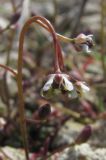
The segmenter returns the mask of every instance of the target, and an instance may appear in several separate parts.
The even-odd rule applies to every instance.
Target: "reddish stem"
[[[55,36],[56,36],[56,52],[58,54],[58,63],[59,63],[59,66],[63,70],[64,67],[63,55],[62,55],[62,51],[58,40],[58,35],[55,33]],[[47,26],[47,24],[46,25],[39,20],[37,20],[37,23],[42,26],[43,28],[45,28],[47,31],[52,32],[49,27]],[[54,28],[52,27],[52,28]],[[53,30],[54,30],[54,29]],[[55,32],[55,31],[54,31]],[[54,33],[53,34],[54,34]]]
[[[0,64],[0,67],[4,68],[5,70],[10,72],[16,77],[17,76],[17,72],[16,72],[11,68],[2,64]]]
[[[60,69],[63,70],[64,68],[64,64],[63,57],[61,49],[59,42],[57,42],[57,47],[56,45],[58,53],[58,58]]]
[[[23,142],[25,147],[26,159],[29,160],[28,149],[28,142],[27,137],[28,139],[27,132],[27,128],[25,120],[25,116],[24,99],[23,91],[22,80],[22,74],[23,58],[23,52],[24,38],[26,31],[27,33],[28,28],[30,25],[31,24],[35,22],[36,24],[38,20],[39,20],[45,24],[48,28],[50,32],[52,35],[54,44],[55,52],[55,71],[57,72],[61,72],[60,69],[59,62],[60,60],[59,55],[61,58],[62,53],[61,52],[61,48],[60,48],[56,33],[53,27],[49,21],[45,18],[40,16],[35,16],[31,18],[24,24],[24,25],[21,31],[19,41],[19,47],[18,64],[18,71],[17,80],[18,86],[19,102],[19,106],[20,122],[21,131],[23,138]]]
[[[55,52],[55,70],[56,72],[60,72],[59,58],[59,54],[61,58],[61,56],[62,52],[60,47],[59,44],[57,36],[55,31],[53,27],[49,21],[45,18],[38,16],[38,20],[42,21],[45,25],[46,23],[46,25],[48,28],[48,29],[52,35],[54,44]]]

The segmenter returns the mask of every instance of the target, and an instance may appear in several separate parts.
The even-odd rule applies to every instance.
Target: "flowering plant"
[[[28,147],[26,125],[25,115],[24,102],[23,89],[22,80],[23,74],[22,76],[23,58],[23,50],[24,40],[24,36],[27,31],[29,26],[34,22],[38,24],[44,28],[49,32],[51,33],[53,40],[54,47],[55,51],[54,68],[54,72],[53,73],[48,75],[47,78],[47,80],[42,89],[41,94],[42,96],[50,99],[54,97],[52,96],[57,96],[60,94],[66,94],[68,98],[75,98],[82,94],[84,92],[89,91],[89,87],[83,82],[79,81],[76,79],[72,77],[73,76],[69,74],[64,71],[65,69],[64,64],[64,60],[61,47],[60,45],[60,41],[71,43],[75,46],[76,49],[81,51],[82,50],[89,52],[90,52],[89,47],[90,49],[93,45],[93,42],[92,35],[87,35],[81,34],[77,36],[78,37],[72,39],[61,35],[56,33],[53,26],[52,25],[46,18],[39,16],[34,16],[26,21],[26,22],[22,28],[20,35],[19,41],[19,45],[18,64],[18,69],[19,70],[15,71],[11,68],[8,67],[1,64],[0,65],[0,66],[9,71],[16,77],[18,87],[19,103],[19,104],[20,124],[23,141],[25,147],[26,159],[29,160]],[[50,105],[48,108],[48,114],[50,110]],[[44,108],[41,110],[39,115],[42,115],[41,112]]]

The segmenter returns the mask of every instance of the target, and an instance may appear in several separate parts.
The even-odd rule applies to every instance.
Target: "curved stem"
[[[53,27],[50,22],[46,19],[44,17],[42,20],[42,17],[40,17],[36,20],[36,24],[39,19],[42,23],[43,21],[42,25],[43,23],[46,27],[47,25],[48,30],[52,35],[54,44],[55,52],[55,70],[56,72],[60,72],[59,59],[59,53],[61,57],[62,54],[61,47],[59,52],[57,45],[59,45],[56,43],[59,43],[57,37],[56,33]],[[64,64],[63,65],[64,67]]]
[[[17,77],[17,72],[13,70],[13,69],[2,64],[0,64],[0,68],[1,67],[10,72],[16,77]]]
[[[27,135],[27,131],[25,119],[25,115],[24,102],[23,92],[22,81],[22,67],[23,55],[22,57],[23,53],[23,50],[24,36],[25,33],[24,32],[26,32],[26,28],[25,31],[22,31],[25,29],[23,28],[21,32],[19,44],[19,49],[18,64],[18,73],[17,80],[18,88],[19,104],[19,108],[20,124],[21,132],[23,140],[24,148],[25,146],[25,151],[26,159],[29,160],[28,149]]]
[[[23,58],[23,52],[24,38],[25,34],[27,31],[27,30],[31,23],[37,22],[39,20],[43,23],[44,23],[47,28],[48,26],[49,31],[52,35],[54,44],[55,52],[55,71],[58,72],[62,72],[60,71],[59,62],[59,54],[61,54],[62,56],[60,45],[59,47],[59,43],[57,39],[57,36],[54,29],[48,20],[42,17],[38,16],[33,16],[35,17],[30,18],[24,25],[20,34],[19,44],[19,48],[18,63],[18,69],[17,82],[18,86],[19,102],[19,108],[20,120],[21,134],[22,132],[23,141],[25,149],[26,159],[29,160],[28,152],[28,148],[27,133],[27,129],[25,120],[25,116],[24,101],[23,91],[22,80],[22,74]]]
[[[69,38],[57,33],[56,34],[59,40],[64,42],[67,43],[73,43],[74,39],[73,38]],[[48,27],[45,25],[43,24],[45,23],[40,22],[42,21],[37,20],[37,23],[47,30],[48,31],[50,32]]]

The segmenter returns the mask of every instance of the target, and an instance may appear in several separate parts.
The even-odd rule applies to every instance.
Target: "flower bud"
[[[46,104],[45,104],[38,109],[38,114],[39,118],[44,119],[48,117],[50,115],[51,111],[51,107],[49,103],[48,103]]]
[[[84,143],[88,140],[92,133],[92,129],[91,126],[87,125],[88,126],[85,126],[83,130],[82,130],[78,136],[75,141],[75,144],[79,144]]]

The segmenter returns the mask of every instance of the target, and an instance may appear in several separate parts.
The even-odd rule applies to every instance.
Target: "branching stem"
[[[28,151],[28,140],[26,123],[25,119],[25,115],[24,100],[23,92],[22,79],[22,75],[23,59],[23,52],[24,38],[29,26],[33,23],[38,23],[38,20],[39,22],[40,20],[41,24],[45,24],[41,26],[45,28],[52,34],[54,44],[55,52],[55,72],[61,72],[60,69],[60,64],[62,69],[64,65],[63,62],[63,60],[62,53],[59,42],[58,41],[56,33],[53,27],[49,21],[43,17],[39,16],[35,16],[31,18],[24,24],[24,25],[20,34],[19,43],[19,47],[18,64],[18,71],[17,80],[18,86],[19,102],[19,108],[20,120],[21,134],[22,132],[23,141],[25,149],[26,159],[29,160]]]

